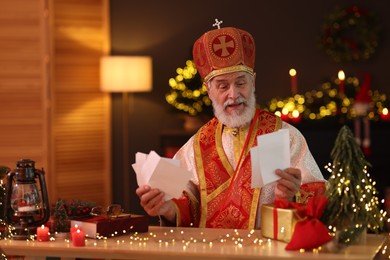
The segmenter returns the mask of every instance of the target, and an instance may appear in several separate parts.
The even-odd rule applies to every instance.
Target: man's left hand
[[[281,177],[277,182],[275,189],[275,197],[284,199],[289,200],[293,199],[295,195],[299,190],[301,185],[301,182],[302,178],[300,169],[294,168],[288,168],[284,170],[276,169],[275,174]]]

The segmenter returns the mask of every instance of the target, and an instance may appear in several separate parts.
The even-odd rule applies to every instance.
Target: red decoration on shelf
[[[76,229],[78,230],[72,233],[74,234],[71,234],[72,240],[72,245],[78,247],[85,246],[85,233],[80,229]]]
[[[297,82],[297,74],[296,70],[292,68],[292,70],[291,68],[289,72],[291,79],[291,90],[293,97],[296,93],[297,94],[298,89]]]
[[[343,70],[340,70],[338,73],[338,77],[340,82],[339,85],[339,93],[342,95],[344,95],[345,89],[345,74]]]
[[[76,231],[77,233],[77,230],[82,230],[82,228],[77,225],[73,226],[70,228],[70,237],[72,241],[73,239],[73,235]]]
[[[381,120],[385,121],[389,121],[390,120],[390,116],[389,112],[387,108],[384,108],[380,114],[380,116]]]
[[[43,225],[42,226],[37,228],[37,240],[40,242],[45,242],[50,240],[49,233],[49,228]]]

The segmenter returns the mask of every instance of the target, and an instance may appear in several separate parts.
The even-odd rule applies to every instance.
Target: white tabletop
[[[159,259],[166,258],[171,260],[178,259],[190,260],[195,259],[293,259],[357,259],[373,259],[386,239],[386,235],[367,235],[367,243],[356,245],[351,245],[341,252],[336,253],[325,250],[319,251],[310,251],[302,252],[285,250],[286,243],[261,237],[260,230],[251,231],[244,230],[210,229],[188,228],[172,228],[151,226],[147,233],[123,234],[107,239],[86,239],[86,247],[74,247],[67,239],[57,239],[53,241],[46,242],[11,240],[0,240],[1,251],[7,256],[16,255],[23,255],[30,259],[42,259],[47,256],[60,257],[64,259],[77,258],[120,259]]]

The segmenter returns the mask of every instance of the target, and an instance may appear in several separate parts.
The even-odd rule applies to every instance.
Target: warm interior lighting
[[[100,76],[101,88],[103,91],[114,92],[147,92],[152,90],[152,58],[148,56],[106,56],[101,58],[100,69]]]
[[[123,190],[127,190],[130,182],[129,175],[129,116],[129,112],[132,113],[134,104],[133,99],[133,92],[147,92],[152,90],[152,58],[148,56],[105,56],[101,58],[100,65],[100,86],[102,91],[114,92],[118,92],[122,93],[122,157],[122,162],[123,178],[122,182],[123,186]],[[124,196],[124,200],[123,203],[125,208],[130,205],[130,196]]]

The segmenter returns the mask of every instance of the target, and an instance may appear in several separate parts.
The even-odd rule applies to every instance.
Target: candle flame
[[[293,118],[298,118],[299,116],[299,111],[297,110],[293,110],[292,114]]]
[[[289,75],[292,76],[296,76],[297,73],[295,69],[294,70],[293,68],[289,70]]]
[[[339,80],[344,80],[345,78],[345,74],[343,70],[341,70],[338,72],[338,76]]]

